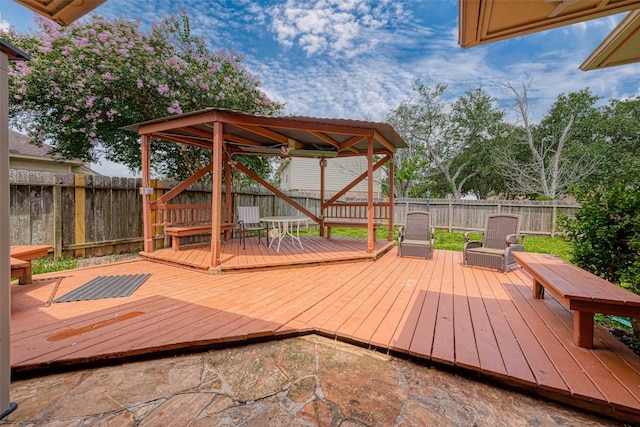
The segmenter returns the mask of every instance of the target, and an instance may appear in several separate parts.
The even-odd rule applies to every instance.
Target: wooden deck
[[[240,239],[235,238],[222,243],[222,253],[220,266],[216,268],[210,268],[211,256],[210,243],[187,245],[176,251],[169,248],[157,250],[153,252],[142,252],[141,257],[170,264],[186,266],[197,270],[218,273],[298,266],[307,266],[349,261],[373,261],[393,247],[394,242],[376,240],[373,254],[367,254],[367,239],[336,237],[329,238],[314,236],[302,236],[301,240],[303,249],[289,238],[283,239],[279,252],[276,252],[275,243],[270,249],[266,245],[266,240],[263,236],[259,244],[257,237],[246,238],[245,250],[241,244]]]
[[[441,366],[446,365],[466,375],[488,378],[532,393],[629,422],[640,423],[640,358],[598,326],[592,350],[576,347],[572,341],[572,314],[549,296],[544,300],[532,299],[531,278],[522,270],[503,272],[461,265],[461,252],[436,251],[433,261],[396,257],[394,248],[376,261],[334,264],[297,268],[214,275],[142,260],[36,276],[33,285],[12,285],[12,326],[11,363],[15,374],[41,374],[52,368],[73,367],[162,351],[187,351],[255,339],[273,339],[299,333],[317,333],[384,351],[390,350]],[[134,274],[150,272],[153,276],[130,297],[46,305],[56,294],[57,298],[99,275]]]

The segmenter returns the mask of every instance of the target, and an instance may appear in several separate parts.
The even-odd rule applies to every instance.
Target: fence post
[[[54,236],[53,247],[54,257],[60,257],[62,254],[62,217],[63,213],[62,204],[62,195],[61,186],[55,184],[52,189],[53,193],[53,200],[54,222],[53,226],[54,228]]]
[[[448,231],[451,232],[452,232],[453,208],[452,200],[449,196],[448,201]]]
[[[86,237],[85,233],[86,233],[85,223],[86,219],[85,211],[86,195],[85,190],[86,178],[84,174],[75,174],[74,178],[75,206],[75,235],[74,244],[80,244],[85,243]],[[85,249],[76,249],[74,255],[76,257],[85,257]]]
[[[557,205],[556,200],[553,200],[552,213],[552,224],[551,237],[554,238],[557,224]]]

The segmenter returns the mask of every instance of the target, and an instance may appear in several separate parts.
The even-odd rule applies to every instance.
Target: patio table
[[[278,235],[271,239],[268,246],[270,249],[276,239],[278,242],[276,250],[279,254],[280,245],[283,239],[288,235],[292,238],[293,241],[297,241],[301,249],[304,249],[299,236],[299,232],[300,224],[309,222],[309,218],[305,216],[271,216],[267,217],[261,217],[260,220],[267,223],[267,233],[269,233],[269,224],[278,231]],[[295,236],[293,233],[295,226]]]

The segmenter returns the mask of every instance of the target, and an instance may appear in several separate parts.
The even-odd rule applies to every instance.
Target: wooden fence
[[[55,255],[65,254],[76,256],[98,256],[115,253],[138,251],[142,249],[142,197],[139,192],[142,180],[133,178],[117,178],[77,174],[58,174],[10,170],[10,207],[11,245],[53,245]],[[553,235],[557,227],[558,215],[563,214],[571,215],[579,205],[561,202],[499,201],[480,201],[433,199],[428,202],[435,227],[451,230],[481,230],[484,226],[484,218],[490,212],[511,212],[523,215],[522,231],[526,234]],[[264,216],[298,214],[294,208],[263,188],[243,188],[233,190],[233,206],[258,206]],[[177,204],[211,204],[210,185],[198,182],[171,201]],[[395,223],[402,223],[406,211],[427,209],[426,199],[398,199],[395,203]],[[320,202],[317,196],[297,193],[287,193],[292,199],[316,215],[320,215]],[[151,197],[156,199],[175,186],[176,182],[155,180],[151,183],[154,191]]]

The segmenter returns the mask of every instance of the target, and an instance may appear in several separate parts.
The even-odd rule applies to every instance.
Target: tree
[[[420,175],[424,178],[440,178],[442,183],[441,192],[449,192],[456,198],[461,198],[468,187],[467,182],[478,174],[481,163],[469,153],[474,152],[481,152],[481,147],[491,141],[496,130],[502,121],[503,113],[495,107],[495,101],[481,88],[466,91],[464,95],[451,103],[446,103],[443,99],[447,89],[447,85],[439,84],[429,88],[420,82],[416,82],[414,89],[418,94],[418,101],[409,101],[402,104],[392,112],[389,121],[413,150],[409,157],[414,161],[409,162],[414,177]],[[402,175],[404,164],[399,168]]]
[[[243,68],[241,58],[236,54],[225,51],[210,53],[203,39],[191,35],[188,15],[166,17],[146,32],[140,28],[140,23],[123,19],[108,20],[98,17],[64,28],[44,19],[38,20],[38,30],[32,34],[24,34],[11,30],[1,36],[32,55],[30,62],[15,62],[10,72],[10,116],[12,125],[27,131],[34,141],[50,143],[54,148],[53,154],[95,162],[101,155],[110,160],[125,164],[132,170],[140,169],[139,136],[119,129],[124,126],[169,115],[211,107],[219,107],[260,114],[271,115],[278,113],[283,105],[271,101],[259,88],[260,80]],[[154,141],[153,163],[156,172],[166,177],[185,177],[208,162],[209,151],[177,144]],[[268,160],[253,160],[255,169],[268,171]]]
[[[520,121],[513,134],[514,141],[520,146],[503,153],[501,160],[501,172],[508,180],[507,186],[512,193],[530,196],[541,196],[548,199],[555,199],[568,194],[570,185],[581,181],[593,173],[597,168],[601,158],[598,154],[595,125],[602,119],[595,105],[598,98],[590,93],[588,89],[567,94],[560,94],[548,113],[537,126],[531,121],[529,110],[528,91],[529,83],[523,83],[521,93],[510,82],[503,85],[510,91],[515,102],[514,109],[519,117]]]

